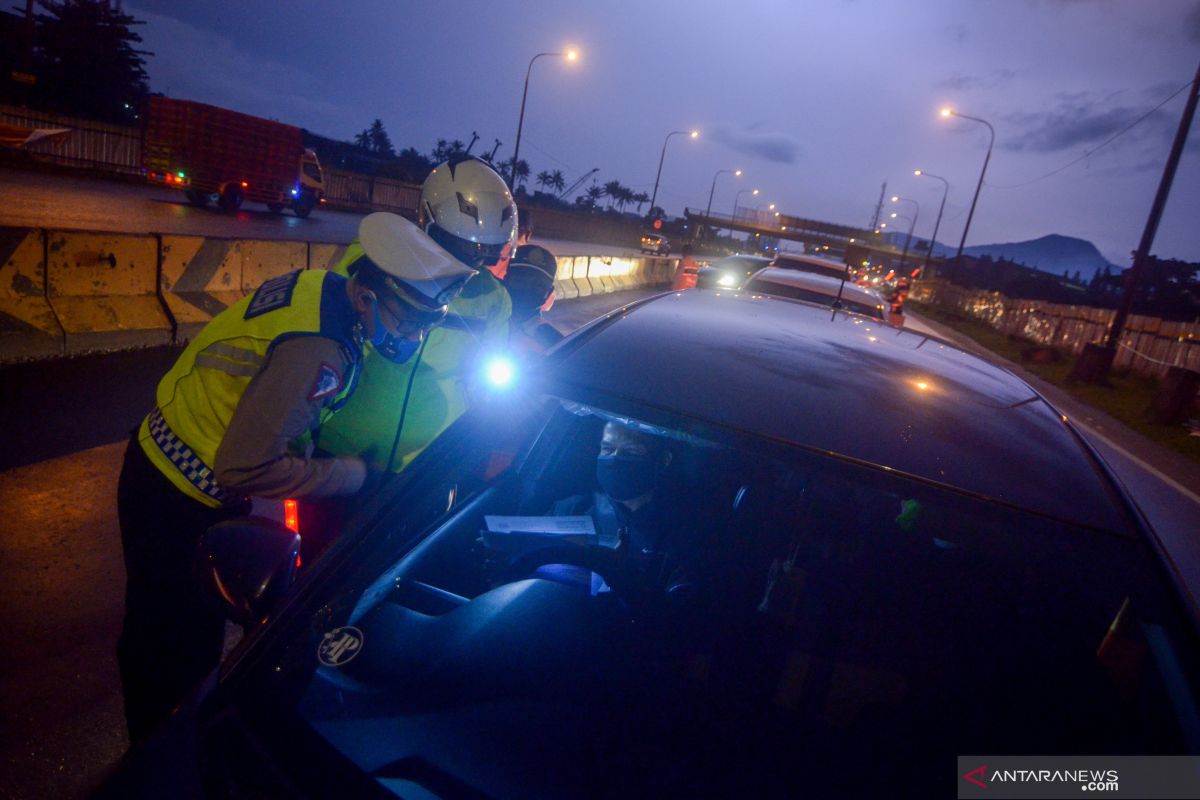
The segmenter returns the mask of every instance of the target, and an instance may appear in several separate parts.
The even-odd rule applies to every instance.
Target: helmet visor
[[[465,265],[477,269],[496,265],[501,259],[510,243],[489,244],[470,241],[454,235],[434,223],[429,223],[426,228],[428,235],[440,246]]]

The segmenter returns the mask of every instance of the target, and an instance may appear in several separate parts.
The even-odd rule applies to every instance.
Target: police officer
[[[505,182],[488,164],[469,156],[457,156],[433,169],[421,188],[417,223],[431,238],[475,272],[451,304],[446,322],[432,331],[415,359],[399,365],[369,350],[364,360],[362,381],[352,401],[321,431],[319,448],[330,453],[362,456],[374,468],[397,471],[405,467],[439,434],[465,411],[481,360],[491,351],[507,349],[511,300],[501,281],[506,272],[517,234],[517,208]],[[358,251],[353,244],[337,271],[352,269]]]
[[[220,660],[224,618],[205,604],[192,584],[191,571],[197,539],[214,523],[246,512],[250,495],[273,498],[345,495],[359,491],[368,477],[367,465],[358,457],[314,458],[301,445],[353,392],[365,342],[415,351],[424,333],[444,319],[449,303],[472,273],[409,222],[394,214],[376,213],[364,218],[358,231],[363,253],[349,278],[325,271],[296,271],[265,282],[254,294],[227,308],[205,326],[158,385],[155,407],[142,422],[127,449],[118,487],[118,508],[127,578],[125,614],[117,651],[131,741],[145,738]]]
[[[510,262],[504,284],[511,298],[512,308],[510,341],[513,351],[522,354],[534,354],[543,352],[563,338],[563,334],[543,319],[542,314],[551,308],[555,300],[554,285],[557,269],[557,260],[546,248],[536,245],[526,244],[518,247]]]

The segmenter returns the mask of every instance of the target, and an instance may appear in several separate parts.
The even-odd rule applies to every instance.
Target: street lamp
[[[914,176],[923,176],[933,178],[941,181],[944,185],[943,197],[939,208],[939,212],[936,220],[929,251],[925,262],[922,268],[922,278],[927,277],[927,269],[929,257],[934,253],[932,249],[936,244],[936,239],[949,189],[949,183],[945,178],[928,173],[920,169],[914,171]]]
[[[748,192],[752,194],[752,196],[756,196],[760,193],[758,189],[744,189],[737,192],[735,196],[735,201],[731,218],[736,221],[736,213],[741,195]]]
[[[650,215],[653,216],[659,184],[666,148],[670,138],[675,135],[687,135],[694,140],[700,135],[696,129],[691,131],[673,131],[667,134],[664,140],[654,187],[650,204]]]
[[[942,117],[954,116],[981,123],[987,126],[990,134],[989,145],[985,157],[978,182],[963,231],[959,246],[955,258],[956,264],[961,258],[968,232],[990,158],[995,136],[994,129],[991,124],[982,119],[966,115],[949,108],[945,108],[940,111]]]
[[[510,187],[515,193],[515,182],[523,124],[526,102],[531,71],[535,61],[544,56],[552,56],[561,57],[570,63],[578,60],[578,51],[572,48],[562,52],[545,52],[536,54],[529,62],[525,79],[514,150],[510,175]]]
[[[902,268],[906,268],[906,259],[916,222],[919,217],[919,203],[914,200],[897,196],[893,196],[890,201],[894,203],[901,202],[913,203],[915,209],[908,235],[901,259],[901,264]]]
[[[736,177],[740,177],[742,174],[742,170],[738,169],[736,170],[718,170],[714,175],[713,181],[710,190],[710,194],[706,208],[705,216],[706,218],[710,215],[712,202],[715,190],[716,179],[722,174],[732,174]]]

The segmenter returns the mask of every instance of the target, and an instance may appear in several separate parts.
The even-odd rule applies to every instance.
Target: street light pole
[[[929,250],[925,260],[922,266],[922,278],[929,277],[927,273],[929,259],[933,253],[932,249],[937,243],[937,236],[946,200],[948,195],[949,185],[948,181],[944,178],[926,172],[919,169],[914,171],[914,175],[919,176],[924,176],[940,180],[944,185],[943,197],[939,208],[939,212],[936,220]]]
[[[760,193],[758,189],[742,189],[737,192],[735,196],[735,201],[731,217],[731,221],[736,221],[736,215],[741,195],[748,192],[752,194],[752,196],[756,196]]]
[[[918,202],[912,199],[895,196],[891,197],[892,203],[901,202],[913,203],[915,210],[901,258],[901,267],[906,270],[907,267],[906,260],[916,222],[918,220],[920,208]]]
[[[910,222],[909,229],[906,238],[906,243],[904,247],[901,259],[901,269],[906,269],[906,259],[916,221],[915,216],[912,218],[893,212],[890,216],[896,219],[903,219]]]
[[[534,62],[539,58],[546,56],[561,56],[572,62],[578,57],[576,50],[569,50],[565,52],[545,52],[536,54],[529,62],[525,79],[516,137],[509,181],[510,187],[514,193],[516,188],[515,181],[519,157],[519,152],[530,77]]]
[[[672,131],[665,137],[661,153],[649,210],[650,216],[653,216],[655,205],[656,207],[656,198],[660,180],[667,144],[672,136],[686,134],[693,138],[699,137],[698,131]]]
[[[976,206],[977,201],[987,169],[994,143],[995,134],[993,126],[985,120],[960,113],[951,109],[944,109],[941,114],[946,117],[954,116],[981,123],[987,126],[990,134],[989,144],[980,175],[957,252],[955,258],[957,263],[961,258],[970,226]]]
[[[743,170],[737,169],[739,170],[719,170],[715,173],[710,191],[710,195],[708,199],[708,203],[706,207],[705,217],[707,218],[711,212],[711,208],[715,190],[716,181],[719,175],[728,173],[736,175],[734,177],[741,176]]]

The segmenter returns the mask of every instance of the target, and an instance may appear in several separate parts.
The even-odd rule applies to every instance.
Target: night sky
[[[937,116],[943,104],[992,122],[998,138],[967,245],[1024,240],[1055,233],[1091,240],[1112,263],[1126,267],[1140,236],[1184,105],[1186,90],[1113,143],[1095,148],[1190,82],[1200,59],[1200,2],[1193,0],[953,0],[828,2],[649,0],[403,3],[390,0],[207,1],[137,0],[123,7],[142,21],[152,89],[284,121],[347,140],[379,116],[396,146],[430,151],[438,138],[469,140],[478,131],[477,153],[501,139],[500,158],[511,156],[526,66],[535,53],[578,47],[579,62],[539,58],[532,75],[521,152],[533,171],[561,169],[569,182],[596,166],[598,183],[616,179],[637,191],[651,192],[663,139],[670,130],[700,129],[700,138],[670,140],[658,198],[669,214],[705,205],[716,170],[742,168],[744,177],[720,176],[713,210],[730,213],[737,189],[761,189],[753,204],[774,202],[786,214],[860,226],[868,225],[881,188],[920,202],[917,235],[930,236],[942,190],[941,182],[912,176],[916,167],[948,178],[951,188],[939,241],[957,246],[988,141],[984,125]],[[1158,256],[1200,260],[1200,125],[1194,125],[1153,250]],[[1094,150],[1087,157],[1043,180],[1034,180]]]

